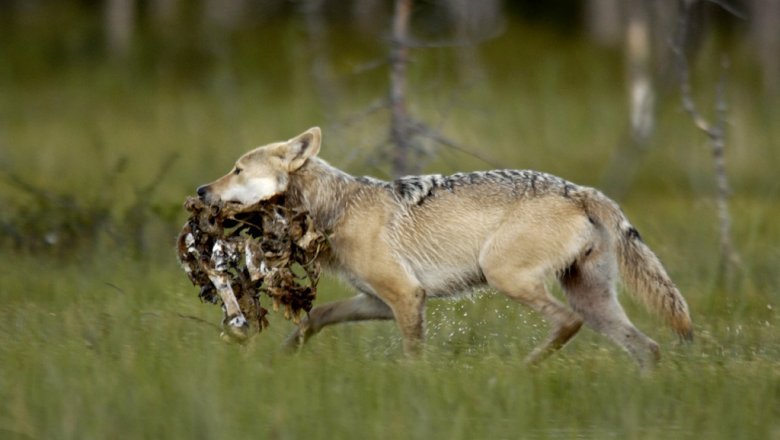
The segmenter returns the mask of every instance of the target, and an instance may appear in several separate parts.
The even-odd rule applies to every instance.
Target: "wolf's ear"
[[[301,167],[308,158],[316,156],[320,150],[321,142],[321,131],[319,127],[313,127],[303,133],[287,141],[285,157],[288,163],[289,171],[294,171]]]

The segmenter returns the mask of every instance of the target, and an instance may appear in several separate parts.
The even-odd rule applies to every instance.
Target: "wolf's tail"
[[[616,203],[595,189],[587,188],[582,200],[587,213],[595,217],[612,234],[616,244],[620,271],[624,282],[633,295],[649,308],[662,316],[680,337],[690,341],[693,337],[693,329],[687,303],[666,272],[659,259],[642,240],[637,230],[632,226]]]

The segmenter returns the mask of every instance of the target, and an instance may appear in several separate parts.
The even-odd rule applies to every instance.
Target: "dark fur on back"
[[[576,190],[578,186],[559,177],[545,173],[529,170],[500,169],[496,170],[466,173],[458,173],[446,176],[438,174],[401,177],[390,182],[380,180],[370,177],[359,177],[358,181],[362,183],[385,188],[393,193],[395,199],[402,203],[412,205],[420,205],[436,193],[440,191],[452,192],[463,186],[480,185],[498,185],[511,188],[514,194],[520,197],[527,194],[531,196],[539,196],[547,194],[555,194],[568,197],[570,193]]]

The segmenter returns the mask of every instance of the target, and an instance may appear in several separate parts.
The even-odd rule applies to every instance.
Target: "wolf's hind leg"
[[[479,264],[488,284],[513,299],[540,313],[551,327],[549,336],[527,356],[526,363],[533,364],[539,362],[565,345],[581,328],[583,321],[581,317],[549,293],[544,280],[555,270],[558,263],[569,255],[573,258],[586,243],[591,235],[592,227],[586,217],[577,212],[567,203],[556,204],[548,200],[535,199],[525,203],[525,211],[519,212],[496,231],[480,253]],[[542,216],[527,215],[523,212],[537,212],[533,209],[546,213]],[[554,229],[549,226],[549,218],[557,218]],[[533,203],[540,205],[534,209]]]
[[[568,316],[562,321],[554,323],[549,335],[545,341],[534,349],[525,359],[526,363],[533,365],[538,363],[565,345],[580,329],[584,321],[575,314],[566,310]]]
[[[636,360],[642,370],[646,370],[654,366],[660,358],[659,348],[657,343],[645,335],[632,324],[618,301],[615,289],[614,271],[610,269],[611,263],[609,253],[580,263],[576,269],[561,279],[571,305],[584,319],[587,325],[606,336],[625,350]]]
[[[286,349],[294,349],[301,346],[311,337],[327,326],[338,323],[371,320],[389,320],[394,318],[392,310],[383,301],[372,295],[361,293],[351,298],[318,306],[311,310],[308,317],[304,319],[296,330],[289,335],[284,344]]]
[[[489,284],[509,297],[529,307],[542,315],[551,327],[548,337],[527,356],[525,360],[527,364],[535,364],[541,361],[562,347],[579,331],[583,322],[581,318],[549,293],[543,281],[543,277],[535,275],[533,271],[517,271],[515,267],[494,265],[485,274]]]

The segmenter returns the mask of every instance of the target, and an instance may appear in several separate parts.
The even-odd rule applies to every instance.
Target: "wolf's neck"
[[[358,185],[354,177],[331,166],[321,159],[311,158],[298,170],[291,174],[287,193],[291,203],[310,212],[316,224],[317,228],[327,233],[332,232],[335,226],[343,216],[347,208],[347,201]]]

